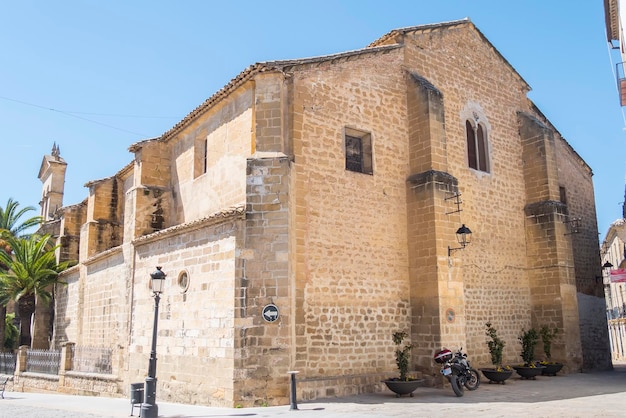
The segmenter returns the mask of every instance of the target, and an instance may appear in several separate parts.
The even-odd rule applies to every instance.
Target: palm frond
[[[42,217],[38,216],[32,217],[22,221],[19,220],[29,212],[35,211],[35,207],[29,206],[22,208],[19,207],[19,202],[15,201],[11,198],[9,198],[5,207],[4,208],[0,207],[0,229],[3,238],[9,235],[16,236],[20,236],[29,229],[42,223]]]

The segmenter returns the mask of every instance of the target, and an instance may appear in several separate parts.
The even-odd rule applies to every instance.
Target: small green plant
[[[543,344],[543,349],[546,356],[547,361],[550,361],[551,357],[551,349],[552,343],[556,337],[559,331],[556,327],[552,329],[545,325],[540,328],[539,334],[540,333]]]
[[[488,348],[491,356],[491,360],[497,371],[503,370],[502,361],[503,349],[505,345],[504,341],[498,337],[496,329],[492,326],[491,321],[486,324],[486,335],[490,337],[490,341],[487,341]]]
[[[537,343],[539,339],[539,334],[533,327],[528,330],[522,329],[522,331],[518,338],[522,345],[522,349],[521,356],[526,367],[534,367],[534,350]]]
[[[407,376],[408,370],[411,351],[413,347],[413,344],[405,344],[402,348],[400,347],[402,343],[408,335],[405,331],[398,331],[393,333],[392,338],[397,347],[395,351],[396,362],[400,375],[400,380],[405,381],[410,380]]]

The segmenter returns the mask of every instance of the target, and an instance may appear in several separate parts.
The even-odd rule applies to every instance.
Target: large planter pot
[[[536,376],[541,374],[544,368],[543,366],[527,367],[529,366],[512,366],[521,377],[523,379],[536,380]]]
[[[414,380],[410,380],[406,381],[389,379],[391,380],[385,380],[383,381],[390,390],[396,394],[396,398],[407,394],[412,397],[415,390],[420,386],[424,379]]]
[[[505,384],[507,379],[511,377],[513,373],[513,370],[501,370],[499,371],[493,368],[489,369],[479,369],[482,373],[489,381],[489,383]]]
[[[545,376],[556,376],[557,373],[562,369],[564,365],[562,363],[558,363],[554,363],[542,364],[544,367],[541,374]]]

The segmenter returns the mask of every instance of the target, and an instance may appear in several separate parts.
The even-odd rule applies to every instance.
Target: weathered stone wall
[[[79,260],[80,235],[81,227],[86,220],[87,210],[87,201],[83,201],[82,203],[64,208],[60,226],[60,231],[59,244],[61,244],[59,261],[71,261],[76,264]]]
[[[247,182],[246,226],[244,238],[238,246],[235,297],[235,372],[234,377],[235,403],[245,406],[288,403],[289,395],[288,371],[292,370],[292,363],[294,355],[292,333],[294,323],[292,289],[289,277],[288,229],[289,225],[289,159],[283,154],[277,153],[273,156],[261,157],[258,153],[248,159]],[[263,319],[263,308],[273,303],[278,309],[278,316],[274,321]]]
[[[82,315],[82,327],[76,339],[72,341],[79,345],[99,347],[107,347],[120,345],[124,346],[127,340],[128,325],[130,300],[127,290],[127,285],[130,276],[129,267],[132,261],[125,258],[121,246],[93,260],[83,267],[82,287],[83,297],[78,308]]]
[[[591,170],[583,163],[579,155],[559,135],[556,142],[560,186],[564,188],[569,217],[568,231],[573,248],[579,324],[583,361],[582,366],[583,370],[600,369],[610,369],[611,365],[607,320],[605,312],[606,306],[602,276],[601,260],[598,254],[598,230]]]
[[[537,328],[545,326],[558,328],[561,334],[560,339],[552,348],[553,360],[565,362],[567,369],[578,370],[582,361],[576,292],[575,269],[571,240],[568,231],[568,209],[566,203],[561,201],[557,162],[558,156],[555,143],[556,136],[554,131],[533,116],[520,112],[519,117],[523,154],[527,203],[525,208],[526,218],[526,248],[529,266],[528,274],[530,287],[533,326]],[[545,358],[538,348],[535,353],[537,358]],[[536,173],[546,173],[543,179]]]
[[[131,235],[132,239],[165,229],[176,224],[172,217],[170,209],[172,201],[171,179],[172,177],[171,164],[168,144],[154,140],[144,143],[135,153],[134,179],[135,184],[132,190],[132,200],[134,205],[129,214],[134,218],[134,230]]]
[[[43,392],[58,392],[59,386],[59,376],[55,375],[49,375],[37,373],[24,373],[14,377],[13,386],[12,390],[24,392],[26,391]]]
[[[410,314],[407,260],[407,226],[405,181],[408,174],[408,151],[406,117],[406,82],[400,51],[394,51],[299,67],[293,74],[293,144],[295,164],[292,169],[295,187],[291,194],[295,217],[293,247],[295,291],[295,369],[301,372],[298,378],[323,379],[334,383],[326,387],[318,380],[314,392],[303,395],[320,397],[362,390],[353,384],[340,385],[352,376],[374,375],[383,372],[394,374],[392,332],[410,329]],[[371,133],[373,152],[373,176],[345,170],[344,133],[346,127]]]
[[[98,396],[119,397],[124,395],[118,378],[114,376],[108,376],[76,372],[66,372],[61,378],[57,391],[61,393],[66,393],[74,395],[89,396]]]
[[[235,205],[242,205],[245,200],[245,182],[246,160],[252,153],[252,105],[254,89],[243,88],[218,103],[168,142],[171,150],[173,199],[172,204],[172,218],[169,225],[174,225],[192,221]],[[206,173],[203,159],[206,145]]]
[[[82,315],[80,302],[81,298],[80,277],[80,268],[77,266],[61,274],[61,278],[67,285],[57,285],[55,291],[55,311],[53,333],[53,339],[50,346],[54,348],[59,348],[63,342],[72,341],[76,341],[80,330],[78,326],[78,322]]]
[[[116,177],[109,178],[89,183],[89,196],[87,200],[86,218],[81,227],[80,239],[80,258],[84,260],[106,250],[120,245],[123,241],[124,228],[122,222],[123,195],[120,189],[120,183]]]
[[[149,289],[150,273],[154,271],[156,266],[162,266],[167,276],[164,292],[160,299],[157,346],[159,398],[167,401],[203,404],[217,406],[233,406],[235,395],[233,389],[234,362],[235,272],[236,244],[241,238],[242,225],[240,212],[223,219],[219,217],[200,225],[192,225],[159,233],[136,243],[135,275],[133,283],[132,314],[127,372],[127,382],[142,381],[147,370],[151,343],[154,312],[154,302]],[[187,274],[188,288],[184,289],[179,283],[182,272]]]
[[[461,194],[461,212],[445,215],[457,209],[441,196],[433,201],[433,221],[447,225],[435,244],[438,280],[445,293],[450,293],[453,283],[464,293],[464,307],[450,298],[449,303],[439,307],[440,321],[436,323],[442,327],[441,346],[452,348],[463,346],[476,366],[490,364],[490,359],[485,340],[485,322],[491,321],[507,344],[504,351],[504,360],[508,363],[519,361],[517,336],[522,327],[530,325],[530,297],[526,272],[525,248],[523,207],[525,203],[524,180],[516,112],[526,106],[525,93],[528,89],[525,83],[480,34],[467,24],[407,35],[405,50],[407,67],[433,85],[443,96],[447,161],[447,172],[458,180],[458,190]],[[477,117],[486,125],[490,173],[485,173],[470,169],[467,160],[465,121]],[[453,232],[465,223],[472,231],[472,242],[466,249],[453,252],[450,261],[447,256],[447,247],[459,247]],[[434,365],[429,357],[437,341],[436,335],[418,362]],[[411,290],[428,297],[432,285],[426,289],[418,287]],[[454,322],[449,322],[445,313],[454,311]]]
[[[537,201],[528,194],[533,187],[549,187],[541,199],[559,200],[559,178],[555,156],[559,151],[552,145],[545,166],[526,172],[517,115],[520,111],[532,114],[535,110],[525,96],[529,87],[470,24],[408,35],[402,58],[395,51],[360,57],[298,67],[293,76],[293,129],[296,220],[296,258],[296,301],[307,327],[296,327],[297,348],[305,353],[295,364],[310,377],[321,376],[340,367],[343,373],[369,373],[393,369],[389,335],[412,316],[413,339],[417,346],[413,364],[422,368],[433,367],[432,354],[437,348],[464,346],[478,366],[490,364],[485,334],[485,322],[491,321],[507,344],[504,354],[505,363],[519,362],[520,347],[517,338],[522,330],[552,322],[568,329],[568,353],[580,352],[579,332],[571,327],[576,306],[571,243],[563,234],[564,218],[555,218],[555,241],[550,244],[537,234],[537,249],[553,244],[550,264],[564,264],[555,270],[553,286],[544,287],[540,273],[531,271],[532,253],[526,254],[527,245],[525,205]],[[398,183],[428,167],[440,169],[458,180],[462,212],[451,215],[448,190],[418,201],[422,206],[409,213],[409,222],[416,218],[415,236],[403,236],[407,203]],[[412,120],[408,105],[413,99],[407,96],[406,74],[417,75],[442,94],[443,110],[428,104],[429,112],[441,111],[441,122],[432,117],[425,128],[415,124],[416,151],[414,159],[408,160],[406,124],[393,121]],[[345,126],[373,133],[374,173],[373,177],[344,170],[343,130]],[[470,169],[467,163],[465,121],[478,115],[486,126],[488,138],[489,174]],[[454,232],[464,222],[473,232],[473,244],[448,258],[447,247],[457,247]],[[427,303],[406,304],[406,296],[424,301],[438,297],[439,304],[421,312],[414,312]],[[423,259],[414,259],[413,249],[407,254],[407,240],[418,249],[423,248]],[[542,301],[562,299],[565,305],[554,311]],[[416,277],[407,283],[407,265],[415,267]],[[359,350],[358,338],[369,339],[367,351]],[[584,189],[581,205],[589,205],[589,189]],[[325,290],[334,289],[337,296],[329,298]],[[353,335],[356,326],[363,328],[358,337]],[[369,328],[367,322],[375,318],[377,324]],[[386,315],[375,315],[378,309],[385,309]],[[435,123],[445,127],[443,135]],[[344,297],[350,301],[346,306],[341,303]]]

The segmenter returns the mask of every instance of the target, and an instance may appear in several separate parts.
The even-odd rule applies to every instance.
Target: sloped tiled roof
[[[366,54],[383,53],[402,47],[402,38],[406,33],[442,29],[454,26],[465,25],[470,25],[508,66],[524,84],[528,85],[515,69],[499,52],[468,18],[458,20],[394,29],[376,40],[363,49],[322,56],[298,59],[261,62],[251,65],[241,72],[222,88],[193,110],[173,127],[158,138],[153,138],[138,142],[130,146],[129,151],[136,152],[148,141],[166,141],[173,137],[198,116],[210,108],[214,104],[259,73],[267,71],[282,71],[287,68],[295,66],[312,64],[350,58]]]
[[[389,43],[392,39],[394,44],[400,42],[397,36],[402,36],[408,32],[425,31],[433,29],[441,29],[453,26],[463,25],[471,22],[467,16],[466,18],[457,20],[429,24],[419,25],[401,28],[394,29],[389,32],[368,45],[368,47],[373,47]]]
[[[609,42],[620,39],[619,26],[619,17],[618,0],[604,0],[605,21],[607,41]]]
[[[248,67],[234,78],[225,86],[192,111],[172,128],[163,134],[158,140],[167,140],[174,136],[196,117],[208,109],[222,98],[226,96],[257,74],[266,71],[282,71],[287,68],[299,65],[305,65],[350,58],[359,55],[386,52],[400,47],[400,45],[388,45],[377,47],[369,47],[362,49],[322,56],[298,59],[260,62]],[[132,153],[141,148],[141,145],[149,140],[145,140],[132,145],[129,149]]]

